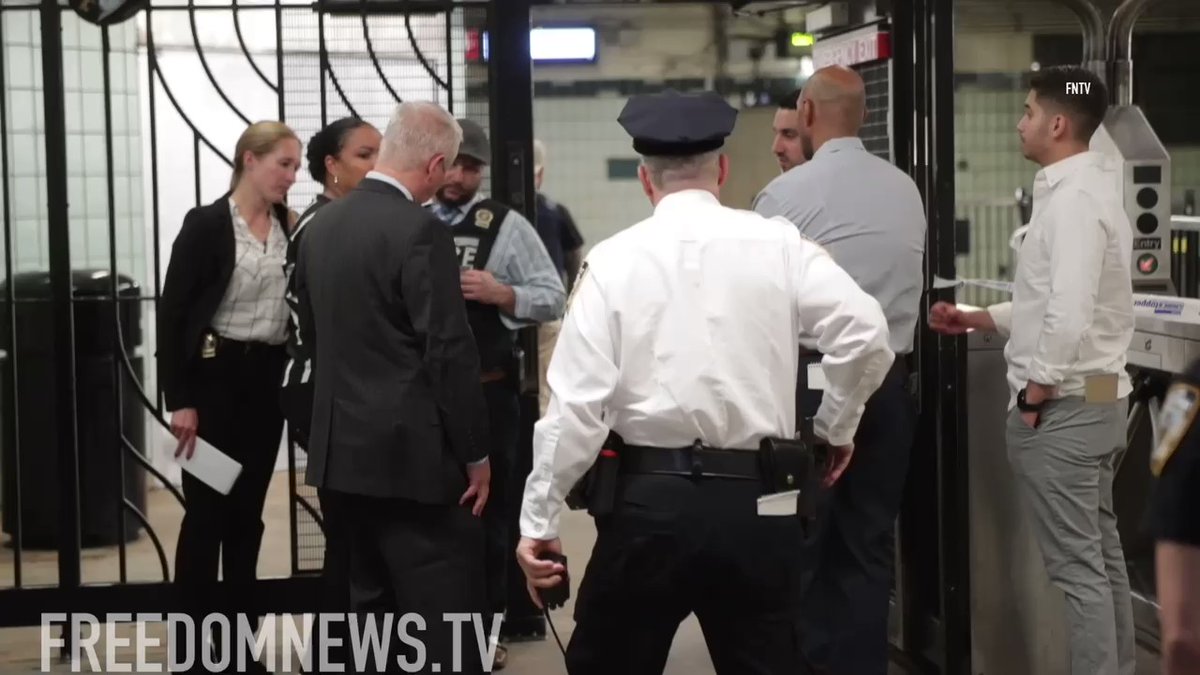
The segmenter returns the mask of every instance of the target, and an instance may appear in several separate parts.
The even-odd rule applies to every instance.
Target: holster
[[[798,490],[797,516],[805,521],[806,526],[817,517],[817,496],[819,492],[823,466],[827,458],[827,448],[824,444],[818,445],[812,428],[812,418],[804,419],[795,438],[765,438],[760,442],[759,458],[764,490],[767,494],[773,494]]]
[[[594,517],[599,517],[612,513],[615,506],[616,496],[619,479],[620,455],[623,449],[623,440],[614,433],[610,433],[596,461],[566,495],[565,502],[571,510],[587,509],[588,513]]]

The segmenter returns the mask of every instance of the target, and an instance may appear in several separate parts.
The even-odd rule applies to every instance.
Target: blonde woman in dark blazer
[[[263,530],[262,509],[284,428],[278,393],[285,363],[288,315],[284,266],[292,217],[283,203],[299,169],[301,145],[294,132],[281,122],[260,122],[248,127],[237,143],[230,191],[212,204],[189,210],[173,246],[159,307],[159,371],[173,433],[179,441],[177,456],[192,456],[197,435],[243,465],[242,471],[228,495],[222,495],[185,472],[182,479],[186,505],[175,557],[175,579],[186,611],[198,618],[211,611],[232,612],[235,604],[251,600]],[[219,560],[229,594],[223,597],[215,593]],[[198,621],[193,645],[202,645]],[[231,628],[237,626],[237,616],[230,615]],[[196,650],[194,665],[200,665],[200,652]]]

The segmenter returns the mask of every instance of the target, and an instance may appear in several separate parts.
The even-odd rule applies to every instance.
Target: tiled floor
[[[273,482],[266,510],[267,532],[259,569],[260,577],[286,575],[290,567],[289,539],[290,531],[285,474],[278,474]],[[41,637],[39,628],[0,629],[0,673],[41,672]],[[669,675],[696,675],[713,672],[701,631],[693,617],[682,624],[676,636],[665,673]],[[562,656],[552,638],[542,642],[514,643],[510,650],[509,666],[504,672],[516,675],[554,675],[565,673]],[[182,509],[167,493],[155,490],[150,496],[147,510],[166,550],[168,560],[172,559]],[[566,556],[573,561],[586,561],[594,539],[594,528],[585,513],[569,512],[564,517],[564,543]],[[130,580],[162,580],[157,554],[147,536],[128,547],[128,571]],[[88,583],[114,582],[119,578],[116,548],[84,551],[83,578]],[[57,575],[55,554],[26,552],[23,558],[24,584],[55,584]],[[552,619],[565,645],[573,628],[571,617],[572,605],[553,612]],[[11,586],[13,570],[11,547],[0,548],[0,588]],[[1158,671],[1157,658],[1144,652],[1139,659],[1138,675],[1152,675]],[[51,663],[53,672],[71,672],[73,666],[69,663]],[[121,663],[134,663],[134,656],[125,656],[126,650],[119,649],[118,658]],[[118,634],[133,637],[135,629],[131,626]],[[162,629],[148,629],[150,636],[162,635]],[[102,639],[97,650],[103,659],[104,643]],[[890,675],[900,675],[903,671],[894,666]],[[151,649],[149,661],[154,664],[156,652]],[[82,672],[89,672],[86,660],[82,664]],[[572,575],[574,583],[578,584],[578,575]],[[158,664],[163,659],[158,651]]]

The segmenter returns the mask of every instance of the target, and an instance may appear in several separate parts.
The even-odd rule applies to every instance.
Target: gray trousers
[[[1112,489],[1115,467],[1125,446],[1126,400],[1110,403],[1086,403],[1082,397],[1068,397],[1050,402],[1043,410],[1037,430],[1024,424],[1016,407],[1010,411],[1007,423],[1008,455],[1051,582],[1065,594],[1072,675],[1134,675],[1136,663],[1135,633],[1129,583],[1113,505]]]

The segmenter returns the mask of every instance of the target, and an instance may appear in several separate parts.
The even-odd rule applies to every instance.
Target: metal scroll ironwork
[[[12,564],[11,584],[0,571],[0,626],[36,625],[44,611],[173,611],[171,545],[161,537],[162,508],[186,508],[185,497],[150,457],[151,441],[169,428],[160,384],[151,385],[141,371],[142,343],[127,339],[132,316],[142,323],[135,330],[153,332],[148,316],[157,306],[165,264],[161,251],[169,245],[182,210],[214,199],[227,188],[212,178],[214,167],[230,166],[235,133],[212,122],[223,116],[242,124],[274,116],[291,125],[302,139],[344,112],[383,124],[389,108],[411,91],[442,102],[457,113],[470,107],[455,98],[454,83],[468,80],[464,66],[452,73],[452,43],[459,43],[464,25],[485,25],[488,8],[479,2],[444,2],[431,39],[426,11],[419,22],[405,13],[332,15],[323,10],[324,0],[232,0],[198,3],[193,0],[150,0],[143,11],[145,68],[133,68],[128,77],[140,80],[135,98],[115,87],[131,52],[114,50],[115,26],[79,25],[98,36],[101,57],[102,103],[84,114],[102,123],[104,162],[88,172],[88,181],[104,176],[106,183],[92,219],[107,226],[103,236],[92,241],[109,246],[97,267],[107,267],[105,297],[79,297],[75,286],[62,286],[77,262],[67,216],[51,214],[55,287],[49,298],[25,297],[15,281],[29,266],[17,253],[25,244],[14,216],[13,137],[8,95],[0,95],[0,167],[5,281],[0,336],[13,350],[1,356],[3,393],[0,420],[7,469],[20,477],[4,499],[15,526],[6,529]],[[21,449],[33,405],[22,396],[33,376],[22,367],[23,313],[40,302],[75,317],[86,308],[101,308],[102,333],[112,331],[112,360],[104,365],[112,413],[105,412],[107,465],[104,492],[96,507],[116,516],[115,578],[97,584],[83,567],[83,546],[77,537],[58,537],[58,584],[31,586],[45,576],[32,555],[22,513],[39,495],[39,486],[26,480],[29,452]],[[304,543],[297,530],[311,525],[318,541],[324,526],[314,492],[301,482],[302,449],[289,443],[288,454],[292,562],[289,575],[261,581],[262,597],[253,612],[311,612],[321,560],[297,555]],[[41,48],[31,39],[28,50],[57,50],[43,60],[42,84],[48,107],[43,131],[48,150],[69,158],[66,137],[79,132],[70,114],[56,122],[49,104],[76,94],[63,79],[61,62],[73,47],[43,38]],[[0,35],[16,14],[45,22],[44,32],[75,18],[71,9],[52,0],[13,0],[0,6]],[[120,274],[135,256],[121,251],[121,231],[145,240],[143,293],[126,294]],[[64,497],[57,527],[78,531],[89,507],[79,489]],[[130,471],[162,486],[162,497],[143,507],[130,497]],[[45,342],[75,349],[94,337],[56,321]],[[90,393],[78,370],[73,370],[46,384],[56,392],[71,391],[77,403]],[[139,175],[128,173],[134,161],[126,150],[129,133],[148,137],[148,158]],[[126,212],[118,186],[137,179],[149,212]],[[81,426],[79,444],[59,442],[44,450],[77,464],[86,440]],[[214,44],[204,22],[223,14],[233,27]],[[0,47],[0,94],[10,90],[9,45]],[[60,166],[42,178],[63,194],[73,177]],[[139,557],[130,553],[129,527],[138,527],[148,540]],[[129,105],[147,105],[137,125],[120,117]],[[126,411],[140,408],[147,429],[131,427]],[[312,184],[298,185],[292,195],[298,212]],[[133,561],[149,557],[158,563],[148,570]],[[227,78],[240,69],[247,76],[234,82]],[[354,38],[346,37],[354,24],[362,29]]]

